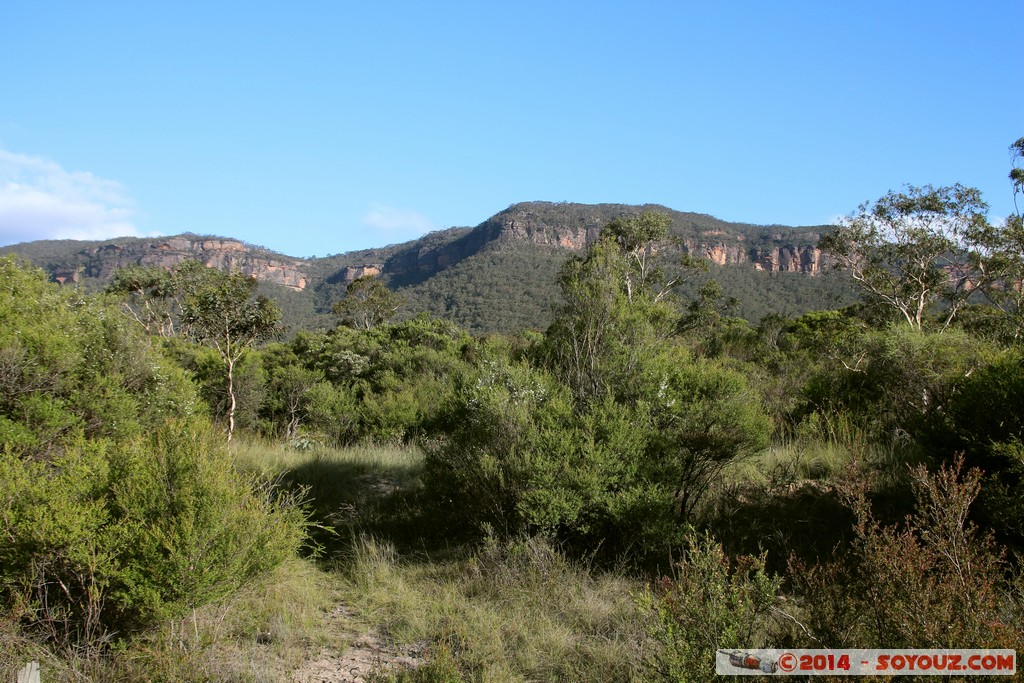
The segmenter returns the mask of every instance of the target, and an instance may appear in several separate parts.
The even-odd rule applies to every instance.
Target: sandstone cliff
[[[621,205],[593,205],[531,203],[515,205],[498,214],[480,226],[493,239],[525,240],[537,244],[560,247],[579,252],[598,238],[601,228],[617,216],[647,209],[668,213],[673,219],[672,232],[680,241],[684,251],[707,259],[721,266],[752,263],[757,270],[768,272],[798,272],[813,276],[821,272],[821,253],[816,245],[821,233],[806,230],[725,223],[709,216],[672,211],[660,206],[625,207]]]
[[[575,252],[580,252],[597,239],[602,228],[615,217],[649,209],[668,213],[673,219],[672,231],[683,251],[700,256],[722,266],[751,263],[756,270],[773,273],[796,272],[816,277],[822,270],[821,252],[816,246],[820,235],[818,231],[728,223],[706,215],[673,211],[658,205],[632,206],[613,204],[590,205],[542,202],[515,204],[471,230],[457,229],[435,233],[412,243],[388,258],[385,263],[365,264],[361,267],[379,271],[390,278],[393,286],[405,286],[418,283],[488,247],[499,247],[504,243],[527,243]],[[332,277],[334,281],[349,282],[359,276],[357,268],[349,266]]]
[[[238,240],[187,235],[149,240],[135,240],[124,243],[109,243],[85,249],[75,254],[74,265],[53,270],[54,279],[60,282],[76,282],[82,277],[94,278],[103,281],[109,279],[117,269],[130,265],[156,266],[169,269],[189,259],[197,260],[210,267],[228,271],[237,271],[260,280],[280,285],[296,291],[305,289],[308,280],[304,261],[281,256],[265,250],[249,246]]]

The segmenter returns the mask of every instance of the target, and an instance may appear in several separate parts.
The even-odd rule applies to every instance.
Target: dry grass
[[[364,538],[354,546],[351,557],[341,570],[346,580],[346,596],[366,618],[399,642],[424,641],[456,663],[467,680],[494,681],[642,681],[646,639],[643,618],[631,596],[642,585],[621,577],[590,572],[571,563],[548,545],[534,538],[506,546],[490,545],[466,558],[435,562],[403,561],[388,543]]]
[[[436,547],[401,556],[392,543],[365,535],[366,521],[393,493],[417,488],[422,456],[415,449],[377,448],[300,450],[266,443],[244,441],[232,446],[239,468],[281,478],[284,485],[308,487],[315,521],[335,525],[332,553],[318,561],[295,558],[257,584],[150,632],[116,644],[100,662],[54,655],[20,635],[14,626],[0,623],[0,664],[4,674],[32,658],[43,661],[44,680],[135,681],[224,681],[256,683],[287,680],[323,651],[344,655],[354,634],[372,634],[388,647],[424,650],[430,663],[412,672],[381,672],[371,680],[456,681],[642,681],[648,643],[643,618],[631,595],[642,590],[641,582],[590,570],[565,559],[557,550],[537,540],[472,549]]]
[[[109,652],[101,658],[87,657],[75,652],[54,653],[39,645],[10,625],[0,627],[0,673],[5,681],[14,679],[14,671],[31,659],[41,662],[42,681],[91,681],[97,683],[132,681],[232,681],[252,683],[285,680],[312,650],[324,645],[345,646],[325,626],[325,614],[337,603],[331,577],[310,562],[294,558],[262,581],[248,586],[226,599],[203,607],[181,619],[166,622],[153,631],[113,644]]]

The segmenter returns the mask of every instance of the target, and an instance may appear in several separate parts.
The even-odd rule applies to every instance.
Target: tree
[[[666,237],[670,221],[668,215],[646,212],[639,216],[616,219],[603,228],[599,241],[589,247],[585,257],[571,257],[562,268],[559,281],[565,303],[547,334],[546,348],[551,367],[570,388],[578,404],[584,404],[613,395],[619,400],[634,392],[633,386],[645,359],[655,352],[659,342],[672,334],[674,312],[664,299],[680,280],[666,280],[654,257],[658,241]]]
[[[197,392],[186,375],[152,348],[138,325],[103,298],[47,282],[47,274],[7,257],[0,260],[0,540],[1,663],[12,635],[18,641],[25,635],[89,655],[110,652],[113,642],[233,591],[294,553],[304,538],[305,516],[296,497],[254,477],[240,476],[225,449],[214,447],[207,422],[195,409]]]
[[[1024,167],[1018,165],[1024,162],[1024,137],[1021,137],[1012,144],[1009,149],[1011,156],[1011,162],[1012,168],[1009,174],[1013,187],[1013,193],[1015,213],[1019,219],[1022,215],[1022,211],[1017,202],[1018,195],[1024,193]]]
[[[972,248],[989,227],[986,217],[988,206],[982,199],[978,190],[957,184],[951,187],[907,187],[904,193],[890,192],[872,205],[864,204],[853,214],[842,220],[838,230],[822,238],[820,246],[837,260],[837,265],[848,270],[868,301],[896,311],[913,329],[921,329],[928,309],[943,298],[948,302],[944,324],[949,324],[972,291],[988,284]]]
[[[171,272],[158,266],[132,265],[116,270],[111,281],[106,288],[106,292],[127,297],[121,306],[133,318],[142,325],[147,334],[158,334],[162,337],[174,336],[175,305],[176,301],[174,280]]]
[[[369,330],[392,319],[404,302],[402,297],[392,292],[378,279],[372,276],[363,276],[355,280],[347,286],[346,297],[334,305],[333,312],[341,317],[341,324],[351,327]]]
[[[739,306],[739,301],[734,297],[726,297],[723,289],[717,280],[709,279],[698,288],[697,297],[688,304],[677,326],[678,331],[693,338],[695,343],[696,351],[704,355],[712,355],[717,337],[738,319],[741,324],[746,324],[740,319],[732,318],[728,315]]]
[[[263,296],[253,297],[257,281],[240,273],[226,274],[211,270],[211,277],[198,285],[185,297],[182,307],[182,320],[194,340],[210,345],[218,352],[226,367],[228,399],[229,397],[227,441],[232,439],[236,404],[234,381],[234,371],[236,364],[250,347],[258,342],[272,337],[278,333],[281,312],[275,303]]]
[[[571,390],[579,414],[590,413],[611,402],[623,415],[643,405],[633,417],[650,431],[646,442],[644,475],[650,486],[665,487],[680,518],[691,516],[709,484],[727,464],[764,446],[770,426],[742,375],[713,363],[694,362],[673,336],[679,326],[675,309],[664,299],[678,281],[667,280],[648,259],[655,244],[642,240],[663,236],[668,222],[648,215],[641,220],[611,223],[584,258],[569,259],[560,277],[566,303],[545,337],[544,350],[549,369]],[[702,298],[690,313],[721,316],[714,307],[722,291],[713,280],[701,290]]]
[[[985,272],[990,286],[983,289],[988,301],[1002,312],[999,318],[998,336],[1017,344],[1024,335],[1024,215],[1018,203],[1018,195],[1024,192],[1024,168],[1020,165],[1024,160],[1024,138],[1020,138],[1009,147],[1012,168],[1009,174],[1013,189],[1014,213],[1007,218],[1001,227],[990,226],[979,234],[979,250],[983,256],[978,259],[979,265]]]

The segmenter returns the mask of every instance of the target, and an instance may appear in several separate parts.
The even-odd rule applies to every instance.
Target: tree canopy
[[[903,193],[890,192],[872,204],[865,204],[842,221],[838,230],[821,238],[820,246],[850,273],[869,302],[892,310],[914,329],[921,329],[931,306],[941,300],[947,303],[946,323],[952,320],[973,289],[984,286],[973,249],[988,228],[987,207],[978,190],[960,185],[935,188],[929,185],[922,187],[908,186]]]
[[[234,370],[236,364],[249,347],[258,342],[270,338],[279,333],[280,308],[265,296],[255,296],[256,280],[239,273],[226,274],[217,272],[187,293],[182,304],[182,320],[192,338],[215,348],[225,364],[229,400],[227,433],[229,442],[233,435],[236,404],[234,381]]]

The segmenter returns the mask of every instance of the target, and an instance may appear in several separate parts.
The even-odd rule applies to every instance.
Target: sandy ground
[[[351,623],[348,609],[339,605],[328,617],[329,622],[351,635],[349,647],[343,650],[325,647],[310,656],[293,672],[291,680],[295,683],[363,683],[369,674],[386,669],[414,668],[425,663],[423,645],[400,647],[387,641],[378,633],[373,631],[363,634],[353,633],[347,624]]]

